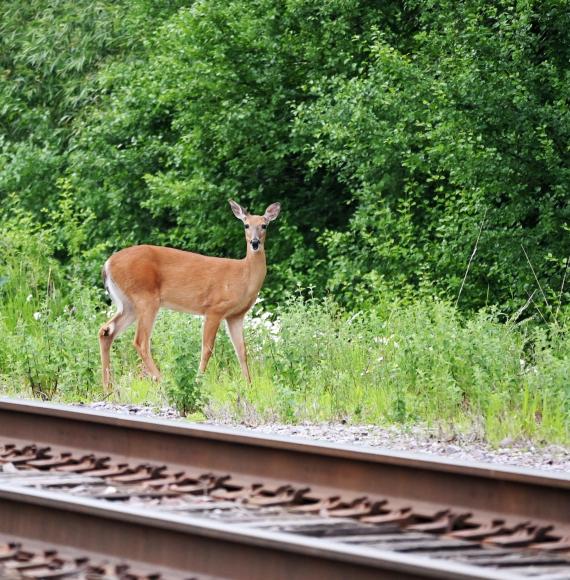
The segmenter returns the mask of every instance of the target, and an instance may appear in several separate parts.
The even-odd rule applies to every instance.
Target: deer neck
[[[247,253],[244,262],[250,284],[250,288],[257,293],[262,286],[266,273],[266,255],[263,246],[256,252],[253,251],[249,243],[247,245]]]

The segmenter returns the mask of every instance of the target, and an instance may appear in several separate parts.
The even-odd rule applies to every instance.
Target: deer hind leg
[[[213,351],[216,336],[221,320],[219,317],[205,316],[202,339],[202,347],[200,364],[199,369],[199,373],[205,373],[208,363]]]
[[[251,383],[251,379],[248,366],[246,348],[243,333],[243,316],[239,316],[226,319],[228,331],[244,376],[248,383]]]
[[[99,331],[99,339],[102,368],[102,381],[105,392],[110,392],[111,388],[111,377],[110,354],[112,344],[115,339],[135,321],[135,315],[132,309],[128,309],[118,313],[102,326]]]
[[[143,300],[137,308],[137,327],[134,340],[134,345],[138,353],[142,360],[145,370],[153,380],[159,381],[161,377],[160,372],[155,364],[151,354],[151,337],[154,324],[160,305],[158,300]]]

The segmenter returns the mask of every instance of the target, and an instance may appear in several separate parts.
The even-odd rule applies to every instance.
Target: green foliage
[[[132,329],[113,346],[115,395],[117,401],[169,401],[185,413],[203,412],[207,417],[251,421],[346,421],[362,423],[447,423],[455,429],[475,430],[476,434],[496,441],[506,436],[565,442],[570,441],[570,393],[566,382],[570,371],[569,327],[570,311],[564,306],[550,322],[515,322],[516,316],[506,322],[492,309],[465,318],[453,305],[427,298],[399,303],[385,293],[376,308],[351,313],[340,308],[333,300],[299,296],[283,303],[273,315],[258,304],[246,322],[246,337],[254,380],[252,386],[244,383],[229,340],[221,332],[207,375],[197,377],[201,337],[201,320],[181,314],[163,311],[153,333],[153,350],[165,377],[161,387],[141,377],[138,357],[131,345]],[[29,394],[46,399],[77,401],[102,397],[96,328],[112,314],[102,309],[100,293],[74,279],[74,268],[65,274],[61,265],[51,257],[59,243],[55,232],[67,231],[66,239],[79,241],[74,255],[81,255],[83,222],[68,222],[68,229],[39,227],[25,212],[14,210],[16,217],[4,221],[1,229],[0,296],[3,307],[0,313],[0,389],[5,392]],[[68,197],[63,197],[60,210],[51,216],[57,225],[68,210]]]
[[[282,199],[290,209],[279,223],[279,242],[270,246],[273,274],[270,287],[276,295],[294,277],[308,282],[319,273],[312,265],[321,252],[316,242],[319,230],[347,222],[343,204],[349,196],[333,175],[309,175],[303,153],[292,134],[294,103],[308,98],[308,82],[340,69],[353,70],[353,58],[362,59],[364,40],[355,42],[349,31],[358,28],[369,29],[387,18],[383,11],[373,11],[356,2],[330,2],[318,7],[308,2],[275,3],[266,1],[229,3],[216,1],[194,5],[170,18],[148,40],[148,50],[142,60],[112,67],[100,79],[110,93],[81,119],[71,159],[75,180],[85,202],[106,218],[96,229],[117,244],[144,240],[177,245],[209,253],[237,256],[244,254],[235,224],[226,204],[228,197],[235,197],[259,212],[270,202]]]
[[[93,338],[93,323],[97,316],[94,304],[95,293],[85,288],[79,288],[66,279],[62,267],[53,257],[57,247],[56,235],[52,229],[38,226],[30,215],[14,207],[15,217],[3,221],[0,231],[0,281],[0,298],[2,305],[0,313],[0,327],[3,337],[0,347],[0,375],[2,384],[10,384],[11,389],[29,388],[29,393],[47,400],[64,392],[73,392],[74,396],[82,395],[87,387],[93,383],[98,364],[98,350]]]
[[[159,350],[165,340],[168,344],[167,350],[168,356],[163,365],[165,372],[165,382],[164,387],[167,398],[182,414],[189,414],[201,411],[205,402],[201,379],[198,375],[198,359],[196,355],[201,350],[201,326],[197,318],[183,317],[170,314],[166,316],[168,323],[167,327],[162,323],[161,328],[167,330],[168,334],[158,333],[154,340]]]
[[[64,304],[61,285],[63,284],[61,266],[53,257],[55,241],[52,230],[40,228],[29,215],[15,208],[15,217],[2,221],[0,240],[0,294],[2,301],[2,315],[13,330],[20,319],[29,319],[45,305],[57,314],[61,313]]]
[[[91,242],[115,249],[137,242],[169,244],[206,253],[236,257],[243,254],[241,239],[225,200],[234,196],[257,212],[276,199],[285,204],[277,235],[269,244],[272,274],[267,283],[268,298],[275,303],[298,282],[323,294],[328,288],[347,306],[375,304],[379,291],[389,288],[406,298],[422,292],[456,300],[479,229],[483,232],[459,304],[470,309],[497,303],[511,311],[520,307],[537,285],[520,245],[525,248],[551,299],[558,295],[570,247],[567,143],[570,136],[566,66],[569,53],[570,16],[561,1],[489,4],[480,0],[465,2],[392,2],[244,0],[197,2],[82,2],[36,0],[0,9],[0,119],[5,130],[0,146],[0,197],[15,191],[23,204],[43,220],[42,208],[56,209],[62,184],[72,193],[74,210],[89,216],[84,232]],[[94,281],[99,267],[93,258],[82,269]]]
[[[181,2],[165,1],[158,7],[148,0],[113,1],[109,0],[30,0],[29,2],[0,4],[0,152],[0,199],[8,193],[17,192],[25,207],[39,214],[43,207],[52,208],[57,197],[57,180],[68,173],[68,160],[72,147],[69,140],[76,130],[74,123],[79,113],[99,100],[102,92],[98,80],[99,74],[116,59],[135,58],[139,52],[141,39],[148,31],[149,23],[154,26],[178,8]]]
[[[346,313],[330,302],[295,299],[279,310],[278,318],[259,312],[248,321],[248,342],[253,355],[254,383],[237,387],[239,372],[232,360],[225,360],[206,375],[204,387],[209,394],[208,412],[219,417],[233,416],[248,421],[316,421],[343,420],[360,423],[409,423],[448,424],[454,429],[466,429],[495,441],[507,436],[566,441],[570,434],[570,395],[566,378],[570,369],[566,312],[559,322],[544,328],[530,323],[499,322],[497,313],[490,311],[465,319],[453,306],[437,300],[420,300],[408,305],[386,304],[378,311]]]
[[[253,388],[242,384],[227,340],[221,340],[207,377],[195,382],[200,325],[167,314],[157,326],[153,344],[162,355],[166,386],[159,394],[139,376],[133,348],[115,348],[118,400],[167,397],[184,410],[286,420],[345,418],[357,421],[462,421],[480,424],[493,437],[504,432],[568,440],[568,274],[570,211],[568,184],[570,15],[564,2],[406,1],[213,0],[189,3],[178,0],[32,0],[0,5],[0,330],[0,379],[5,388],[30,390],[45,398],[88,398],[99,393],[96,328],[106,317],[99,276],[106,255],[122,246],[144,242],[167,244],[205,253],[239,258],[244,253],[242,232],[226,204],[231,196],[257,212],[278,199],[284,208],[268,239],[269,274],[264,291],[268,307],[248,327],[256,380]],[[290,298],[298,288],[309,288],[306,301]]]
[[[568,14],[558,2],[493,5],[481,2],[447,2],[430,5],[417,1],[418,25],[411,49],[400,50],[379,28],[371,45],[369,65],[356,80],[336,75],[315,88],[318,99],[298,106],[298,133],[306,139],[306,148],[314,154],[310,164],[316,170],[331,170],[353,188],[356,207],[347,231],[328,231],[322,238],[333,259],[333,274],[328,287],[341,292],[375,290],[379,280],[397,288],[423,287],[455,299],[481,224],[484,231],[461,303],[473,307],[500,302],[512,308],[536,286],[520,245],[528,249],[534,264],[547,284],[559,289],[563,273],[564,258],[569,254],[568,236],[564,235],[570,214],[568,183],[570,175],[565,149],[570,131],[567,85],[558,50],[568,51]]]

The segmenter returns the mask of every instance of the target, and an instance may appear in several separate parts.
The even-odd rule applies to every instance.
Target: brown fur
[[[136,320],[137,329],[134,343],[146,370],[156,380],[160,380],[160,373],[151,356],[150,341],[154,321],[160,308],[166,308],[205,316],[200,367],[201,374],[205,371],[212,352],[217,331],[222,320],[226,321],[245,379],[251,382],[243,334],[243,318],[255,301],[266,274],[266,262],[264,244],[266,231],[263,227],[278,216],[280,208],[279,204],[270,205],[264,216],[253,216],[234,202],[230,202],[235,215],[250,227],[245,230],[247,246],[246,258],[239,260],[211,257],[171,248],[147,245],[133,246],[117,252],[108,260],[108,272],[103,271],[104,283],[109,284],[107,274],[123,296],[123,311],[118,313],[101,327],[99,334],[104,388],[108,390],[110,386],[110,351],[112,343],[117,336]],[[251,241],[259,239],[259,249],[254,251]]]

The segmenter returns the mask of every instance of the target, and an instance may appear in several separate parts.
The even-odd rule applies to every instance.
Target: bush
[[[81,2],[36,0],[0,10],[2,124],[7,129],[0,143],[0,200],[14,192],[40,222],[58,205],[62,178],[73,193],[74,207],[92,217],[85,230],[92,244],[114,249],[140,242],[167,244],[215,255],[243,256],[243,244],[226,202],[232,196],[255,211],[274,201],[282,201],[284,210],[269,245],[272,272],[266,286],[266,298],[276,305],[296,282],[315,286],[319,296],[331,291],[349,310],[376,303],[377,293],[387,286],[409,297],[424,293],[455,301],[479,231],[482,235],[458,306],[474,311],[494,303],[513,313],[536,286],[522,244],[550,299],[558,295],[570,246],[566,144],[570,135],[567,74],[569,14],[560,3],[458,2],[392,2],[247,0],[150,3],[146,0]],[[94,281],[99,267],[95,261],[84,263],[84,274]]]

